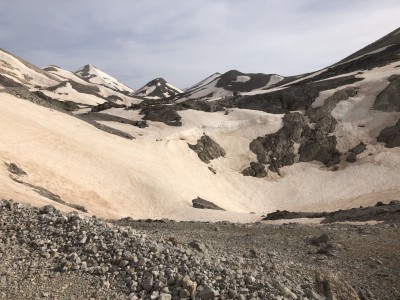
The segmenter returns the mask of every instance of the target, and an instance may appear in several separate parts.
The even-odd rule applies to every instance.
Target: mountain
[[[1,52],[0,67],[0,160],[4,162],[0,170],[0,197],[36,205],[51,204],[65,212],[82,206],[91,214],[106,218],[168,218],[178,220],[216,221],[223,220],[238,222],[260,221],[262,215],[277,210],[308,212],[331,211],[375,204],[378,200],[386,203],[400,196],[400,27],[376,42],[338,62],[321,70],[297,76],[285,77],[274,74],[248,74],[233,70],[222,74],[215,74],[182,92],[160,79],[154,80],[136,92],[131,105],[106,98],[103,89],[111,90],[89,71],[72,74],[53,66],[42,70],[6,52]],[[219,210],[194,208],[193,203],[198,206],[215,207]]]
[[[135,92],[135,96],[138,96],[143,97],[149,99],[159,99],[172,97],[177,95],[183,93],[183,91],[174,86],[167,82],[162,78],[156,78],[145,85]]]
[[[92,97],[84,103],[88,105],[96,105],[109,101],[129,105],[140,100],[133,97],[134,96],[129,94],[128,90],[119,90],[112,87],[117,86],[124,86],[115,79],[112,79],[113,84],[111,87],[103,83],[93,83],[82,78],[76,74],[67,70],[65,70],[57,66],[52,65],[42,69],[57,77],[63,83],[55,87],[51,87],[44,93],[59,100],[67,99],[73,101],[82,97],[77,96],[76,92],[90,95],[91,96],[84,95],[85,98]],[[102,73],[104,78],[112,78],[112,77],[96,69],[97,74]],[[67,95],[62,91],[66,89],[74,89]],[[53,94],[49,93],[53,92]]]
[[[111,89],[128,95],[134,92],[133,89],[119,82],[118,80],[102,71],[92,65],[89,64],[84,66],[78,70],[74,72],[75,74],[88,82],[93,83],[104,86]]]
[[[250,73],[243,73],[236,70],[232,70],[223,74],[215,73],[198,83],[189,88],[185,89],[185,93],[181,95],[181,98],[186,99],[210,99],[215,100],[238,93],[249,92],[257,93],[257,91],[262,91],[278,83],[284,79],[282,76],[274,74]]]
[[[213,74],[204,79],[197,83],[189,87],[184,89],[184,91],[188,91],[196,89],[201,87],[211,82],[215,79],[219,77],[222,74],[218,72],[217,72]]]
[[[34,88],[36,89],[53,85],[57,84],[61,81],[58,78],[46,72],[13,54],[10,53],[0,48],[0,72],[1,76],[19,84],[21,84],[29,88]]]

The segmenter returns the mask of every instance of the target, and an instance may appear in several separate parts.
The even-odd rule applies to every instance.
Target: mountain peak
[[[113,90],[127,94],[133,93],[134,91],[133,89],[119,82],[117,79],[102,71],[95,66],[91,64],[87,64],[73,73],[88,82],[97,84],[102,85]]]
[[[172,85],[167,82],[164,78],[159,77],[152,80],[145,85],[141,88],[135,93],[136,96],[140,96],[152,99],[156,99],[167,98],[174,96],[178,94],[183,93],[183,91]]]

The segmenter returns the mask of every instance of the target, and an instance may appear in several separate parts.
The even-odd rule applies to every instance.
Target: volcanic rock
[[[208,136],[204,134],[197,142],[198,143],[194,145],[188,144],[189,148],[196,152],[201,160],[206,163],[210,163],[210,160],[218,158],[225,155],[226,154],[224,149],[216,142],[211,138]]]

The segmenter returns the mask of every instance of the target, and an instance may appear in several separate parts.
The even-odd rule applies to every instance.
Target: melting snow
[[[251,78],[250,76],[240,75],[239,77],[238,75],[235,81],[236,82],[243,82],[241,83],[249,81]]]

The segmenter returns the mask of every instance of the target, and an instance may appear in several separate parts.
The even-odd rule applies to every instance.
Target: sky
[[[136,90],[154,78],[161,77],[179,88],[190,86],[216,72],[222,73],[232,69],[247,73],[279,74],[284,76],[297,75],[321,69],[340,60],[399,27],[400,23],[400,0],[394,0],[191,0],[112,0],[35,0],[0,0],[0,47],[19,56],[40,67],[51,65],[74,71],[87,64],[92,64]]]

